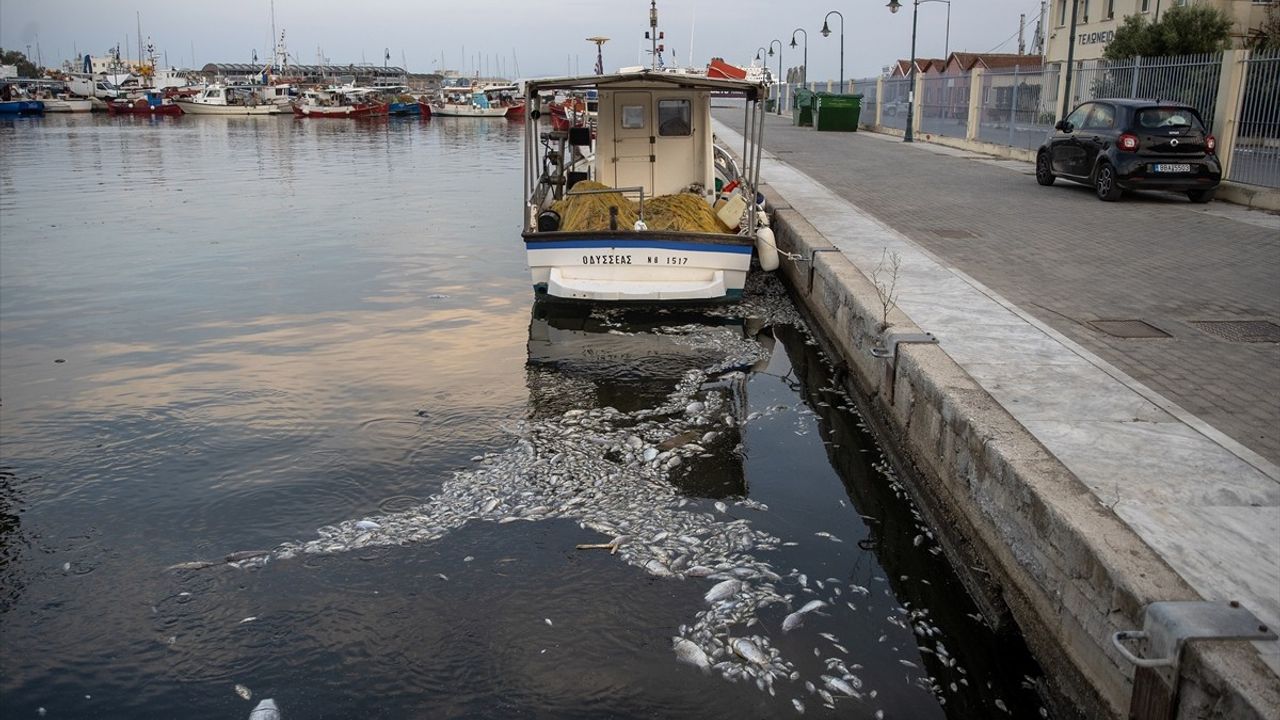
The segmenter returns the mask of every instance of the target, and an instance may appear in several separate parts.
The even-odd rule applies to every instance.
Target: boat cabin
[[[759,224],[756,195],[765,88],[756,82],[632,68],[614,74],[527,80],[523,94],[532,103],[527,110],[524,238],[536,290],[555,297],[592,300],[698,300],[735,298],[741,294]],[[717,148],[711,117],[712,95],[744,98],[746,129],[738,163],[725,148]],[[598,108],[595,126],[553,123],[549,132],[540,120],[564,105],[547,102],[556,96],[593,98]]]

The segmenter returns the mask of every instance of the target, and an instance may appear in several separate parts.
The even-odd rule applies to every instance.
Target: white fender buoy
[[[761,267],[765,271],[771,272],[779,268],[780,262],[773,231],[767,227],[761,227],[757,229],[755,245]]]

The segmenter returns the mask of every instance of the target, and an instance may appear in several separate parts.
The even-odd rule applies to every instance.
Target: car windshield
[[[1136,121],[1139,127],[1150,130],[1161,129],[1183,130],[1202,129],[1201,121],[1189,108],[1147,108],[1140,110],[1137,114]]]

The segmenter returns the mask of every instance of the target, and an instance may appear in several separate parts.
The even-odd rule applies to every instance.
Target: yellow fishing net
[[[610,190],[609,186],[598,182],[584,180],[575,184],[571,194],[553,204],[551,208],[561,216],[560,229],[564,231],[585,231],[608,230],[610,226],[610,207],[617,207],[617,228],[630,231],[639,217],[639,204],[618,192],[604,192],[585,194],[573,194],[588,190]],[[699,194],[680,193],[647,199],[644,205],[646,227],[651,230],[721,233],[733,232],[721,222],[713,210]]]

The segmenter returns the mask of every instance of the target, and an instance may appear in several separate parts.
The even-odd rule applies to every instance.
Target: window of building
[[[1059,0],[1058,9],[1059,18],[1057,23],[1059,27],[1065,26],[1067,21],[1066,16],[1067,8],[1067,4],[1066,0]],[[1143,0],[1144,4],[1148,0]]]
[[[1107,0],[1107,4],[1106,19],[1114,19],[1115,15],[1115,0]]]
[[[1089,0],[1080,0],[1081,7],[1080,8],[1080,23],[1087,23],[1089,20]]]
[[[1150,10],[1150,0],[1141,0],[1141,13],[1148,13]]]
[[[658,133],[662,136],[686,136],[692,134],[691,119],[691,101],[686,99],[675,99],[671,100],[658,100]]]
[[[645,106],[641,105],[622,105],[622,129],[643,129],[645,126],[644,118],[645,114]]]

